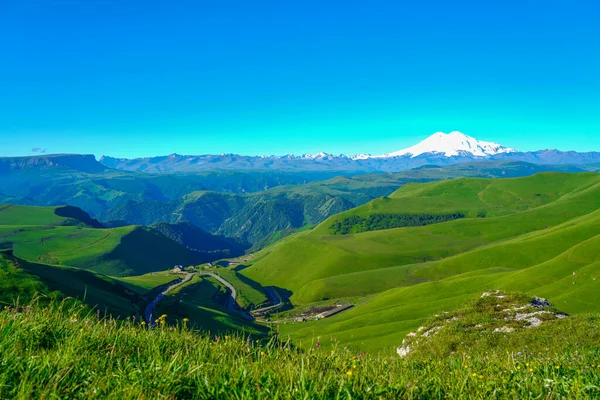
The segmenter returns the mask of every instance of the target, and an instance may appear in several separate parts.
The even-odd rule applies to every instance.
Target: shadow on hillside
[[[248,265],[241,263],[243,264],[239,264],[233,268],[234,271],[239,272],[251,266],[251,264],[248,264]]]
[[[290,301],[290,298],[293,294],[293,292],[287,289],[275,286],[264,286],[265,291],[269,296],[270,301],[274,304],[278,304],[277,303],[279,299],[274,299],[273,296],[274,294],[281,299],[284,304],[283,306],[277,309],[277,313],[278,312],[286,311],[294,308]]]
[[[257,282],[241,274],[236,274],[239,280],[244,283],[248,285],[254,289],[260,292],[265,292],[264,287],[262,286]]]

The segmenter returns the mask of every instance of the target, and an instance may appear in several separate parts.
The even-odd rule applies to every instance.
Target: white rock
[[[412,349],[408,346],[401,346],[397,348],[397,354],[402,358],[406,357],[410,352],[411,350]]]

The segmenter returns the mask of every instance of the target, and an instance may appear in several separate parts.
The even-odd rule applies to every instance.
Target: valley
[[[498,290],[525,296],[543,296],[577,324],[600,311],[594,296],[600,289],[598,252],[600,235],[600,174],[569,166],[538,166],[522,163],[489,162],[445,167],[430,166],[394,175],[365,175],[338,178],[244,194],[195,190],[179,199],[125,204],[93,216],[75,206],[0,205],[0,303],[9,308],[34,301],[46,306],[68,299],[98,316],[160,332],[188,331],[216,340],[274,343],[308,354],[316,348],[331,351],[341,347],[354,354],[391,357],[417,350],[416,358],[431,351],[406,340],[440,315],[462,315],[461,307]],[[435,351],[447,353],[445,339],[460,347],[460,340],[443,333]],[[109,212],[122,222],[103,222]],[[485,317],[471,311],[474,321]]]
[[[250,255],[228,262],[203,263],[194,250],[213,238],[191,225],[166,225],[157,230],[140,227],[100,228],[84,213],[70,211],[81,219],[61,217],[60,207],[3,206],[0,212],[0,241],[10,246],[15,257],[32,262],[81,268],[120,279],[127,288],[147,300],[137,300],[136,313],[156,298],[156,313],[173,315],[172,322],[188,317],[194,326],[209,326],[213,329],[253,329],[267,333],[259,324],[270,324],[281,339],[290,338],[299,346],[323,335],[322,345],[337,342],[367,351],[392,351],[402,337],[432,313],[447,310],[482,291],[497,288],[530,292],[553,299],[570,298],[560,307],[568,312],[598,311],[585,301],[586,294],[597,290],[592,270],[598,261],[589,250],[598,244],[598,205],[600,182],[594,173],[560,173],[552,172],[517,178],[465,178],[405,184],[394,192],[347,211],[332,215],[310,229],[293,233]],[[400,222],[371,229],[364,224],[375,216],[402,220],[429,215],[458,215],[458,219],[439,219],[426,223]],[[318,309],[324,304],[346,304],[354,306],[321,320],[315,320],[316,313],[299,323],[287,315],[301,315],[303,310]],[[172,265],[194,266],[194,270],[178,274],[159,272]],[[341,220],[346,228],[342,231],[331,231]],[[261,323],[250,323],[251,315],[260,315]],[[135,254],[136,243],[143,243],[143,253]],[[163,288],[174,283],[178,285],[167,292]],[[568,276],[576,276],[569,285]],[[580,261],[565,262],[574,257]],[[351,223],[363,224],[359,229]]]

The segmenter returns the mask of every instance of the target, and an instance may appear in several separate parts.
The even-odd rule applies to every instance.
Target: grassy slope
[[[280,326],[282,333],[309,343],[315,336],[334,337],[345,343],[368,349],[397,346],[405,334],[419,324],[426,315],[444,309],[450,309],[476,293],[492,288],[520,289],[545,295],[569,313],[600,309],[589,298],[590,293],[600,290],[600,280],[593,280],[594,267],[598,264],[597,254],[590,249],[597,247],[600,228],[600,176],[596,174],[543,174],[528,178],[499,180],[465,179],[404,187],[388,199],[379,200],[350,211],[362,215],[371,212],[414,212],[441,209],[476,214],[484,209],[488,218],[472,218],[419,228],[405,228],[338,237],[324,236],[328,220],[311,232],[299,235],[264,252],[253,266],[242,272],[264,285],[276,285],[292,289],[295,293],[291,300],[299,303],[315,301],[324,298],[367,296],[362,304],[337,316],[322,321]],[[589,277],[584,281],[573,284],[572,277]]]
[[[252,323],[236,315],[226,312],[224,305],[227,296],[225,287],[212,277],[203,277],[195,275],[190,282],[172,291],[158,304],[156,311],[157,315],[167,314],[169,322],[175,323],[185,318],[189,319],[188,327],[214,333],[228,333],[239,331],[258,336],[264,336],[269,332],[266,327]]]
[[[20,303],[27,302],[37,294],[45,298],[58,298],[71,297],[79,299],[103,312],[107,312],[117,317],[126,317],[133,315],[143,307],[144,300],[130,291],[114,279],[91,272],[69,267],[53,266],[29,262],[4,254],[0,253],[0,302],[11,304],[18,300]]]
[[[11,206],[0,209],[0,242],[10,243],[16,256],[31,261],[59,265],[68,265],[91,270],[108,275],[123,276],[163,270],[175,264],[193,264],[196,260],[185,247],[146,228],[133,226],[108,229],[82,228],[81,226],[62,226],[68,219],[55,216],[51,207],[33,207]],[[18,225],[8,225],[8,223],[18,223]]]
[[[439,357],[417,354],[405,360],[375,355],[360,355],[347,349],[338,348],[333,350],[313,347],[305,352],[271,342],[258,342],[241,337],[215,339],[171,326],[150,330],[130,321],[121,323],[110,320],[98,320],[93,315],[85,315],[79,308],[53,307],[43,310],[35,306],[28,309],[0,309],[0,366],[0,397],[21,399],[48,398],[120,399],[127,398],[219,398],[310,399],[355,398],[368,399],[431,398],[522,399],[597,398],[600,394],[600,355],[597,349],[600,328],[598,315],[583,315],[547,323],[540,327],[513,333],[510,341],[499,341],[496,347]],[[527,344],[525,355],[515,345]],[[70,319],[74,313],[80,314],[76,323]]]
[[[168,271],[164,271],[162,272],[154,272],[142,275],[115,278],[122,282],[133,290],[143,295],[154,288],[169,283],[181,277]]]
[[[43,207],[19,206],[4,204],[0,204],[0,225],[49,225],[56,226],[65,224],[68,219],[55,214],[56,207]]]
[[[239,306],[245,309],[254,308],[268,301],[268,299],[261,286],[255,282],[249,279],[232,269],[222,268],[213,271],[232,284],[236,288],[237,294],[237,302]]]

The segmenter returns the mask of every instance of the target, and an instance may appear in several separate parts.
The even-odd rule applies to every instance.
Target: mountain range
[[[275,156],[248,156],[232,154],[206,155],[187,155],[173,154],[166,156],[129,159],[103,156],[98,161],[103,165],[110,168],[127,171],[156,172],[192,172],[212,170],[267,170],[290,171],[349,171],[357,173],[386,172],[398,172],[432,164],[442,166],[473,161],[493,160],[520,161],[538,164],[563,164],[583,165],[600,163],[600,152],[587,152],[581,153],[573,151],[545,150],[522,152],[496,143],[479,140],[459,132],[455,131],[448,133],[438,132],[412,147],[380,155],[361,154],[352,156],[344,154],[335,155],[323,152],[312,154]]]

